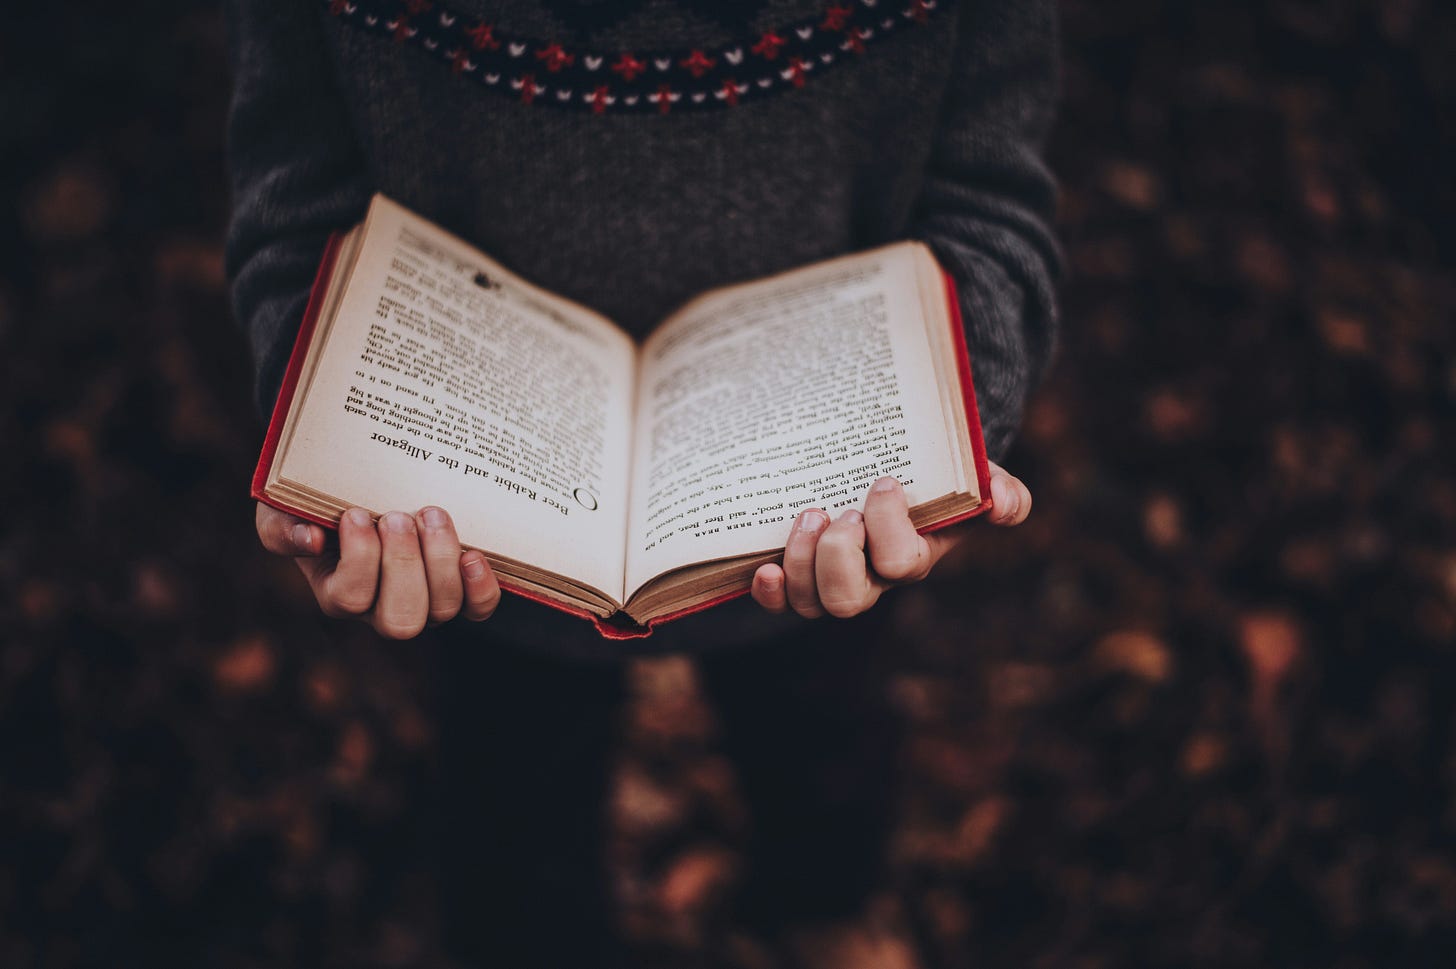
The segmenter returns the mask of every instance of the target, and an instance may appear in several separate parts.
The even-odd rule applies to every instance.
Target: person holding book
[[[235,205],[227,250],[236,312],[254,342],[259,405],[271,410],[328,236],[357,223],[377,190],[495,255],[529,280],[604,313],[638,336],[691,294],[906,238],[923,240],[957,284],[990,459],[1002,458],[1053,343],[1058,252],[1049,227],[1055,187],[1039,155],[1057,87],[1052,3],[765,0],[740,4],[668,2],[354,0],[303,5],[273,0],[227,4],[235,86],[228,136]],[[453,839],[446,926],[459,952],[512,965],[605,965],[613,941],[601,867],[602,802],[613,708],[622,695],[621,655],[583,623],[514,599],[502,605],[498,579],[479,551],[462,551],[448,508],[347,510],[333,535],[260,503],[256,523],[265,548],[295,558],[327,614],[363,618],[384,636],[409,639],[436,622],[446,664],[442,772]],[[821,507],[800,510],[785,540],[784,561],[758,567],[749,598],[662,627],[638,651],[693,650],[737,753],[758,841],[744,906],[766,921],[848,916],[875,880],[891,808],[884,779],[894,768],[899,730],[878,680],[893,633],[875,602],[889,586],[923,578],[967,528],[917,535],[900,482],[886,476],[833,520]],[[989,481],[994,523],[1018,524],[1031,509],[1027,487],[997,466]]]

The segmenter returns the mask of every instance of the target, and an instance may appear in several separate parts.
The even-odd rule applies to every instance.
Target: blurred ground
[[[1455,12],[1434,2],[1066,3],[1066,101],[1052,155],[1065,184],[1062,230],[1072,265],[1062,354],[1009,464],[1032,485],[1038,509],[1024,529],[982,538],[931,583],[888,604],[924,643],[889,688],[915,724],[893,875],[850,951],[822,949],[837,966],[1440,965],[1456,945],[1456,723],[1450,698],[1456,682],[1456,344]],[[11,11],[0,39],[0,181],[9,186],[0,218],[0,438],[4,443],[0,582],[0,965],[441,966],[418,801],[433,746],[429,655],[319,618],[296,573],[257,550],[243,489],[258,445],[237,336],[228,325],[218,240],[226,209],[219,136],[226,84],[216,12],[185,3],[128,4],[124,14],[95,3]],[[685,662],[638,663],[614,801],[624,923],[647,965],[699,966],[737,857],[733,785]],[[712,936],[725,966],[769,966],[756,941]]]

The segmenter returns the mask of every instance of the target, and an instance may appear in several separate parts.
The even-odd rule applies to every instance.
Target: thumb
[[[1032,496],[1026,485],[1018,478],[1012,475],[995,463],[990,464],[992,509],[990,515],[991,523],[1000,526],[1013,526],[1021,524],[1030,514],[1032,506]]]
[[[305,556],[317,556],[323,552],[325,538],[323,528],[259,502],[256,509],[255,521],[257,533],[264,548],[275,554],[292,557]]]

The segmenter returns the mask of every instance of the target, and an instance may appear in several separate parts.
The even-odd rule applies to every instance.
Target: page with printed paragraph
[[[629,337],[604,318],[522,281],[471,247],[385,198],[375,197],[358,260],[306,389],[301,387],[277,475],[378,513],[436,504],[451,512],[463,543],[578,582],[620,599],[636,351]]]
[[[965,481],[950,446],[917,274],[930,254],[915,243],[902,243],[711,294],[685,307],[652,336],[642,354],[629,535],[627,588],[629,595],[653,577],[688,564],[781,548],[796,514],[806,507],[826,507],[834,517],[845,507],[860,507],[872,481],[888,473],[902,480],[912,506],[960,490]]]

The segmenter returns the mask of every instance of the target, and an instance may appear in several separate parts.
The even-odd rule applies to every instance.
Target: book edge
[[[945,291],[950,310],[950,319],[964,404],[968,422],[980,501],[977,507],[965,513],[919,529],[921,535],[986,513],[993,508],[990,486],[989,460],[985,445],[973,380],[972,367],[955,278],[949,271],[941,267],[941,272],[945,282]]]
[[[678,610],[650,620],[643,625],[631,620],[622,610],[607,619],[593,617],[596,628],[605,639],[617,641],[644,639],[652,635],[657,626],[697,613],[749,594],[751,586],[731,591],[704,602]],[[616,616],[627,617],[623,620],[612,621]]]
[[[284,425],[295,396],[304,361],[321,313],[325,291],[334,271],[345,233],[337,231],[330,234],[310,291],[305,310],[273,409],[251,485],[251,496],[270,505],[297,514],[270,498],[264,493],[281,438]],[[324,524],[329,524],[312,515],[301,515],[309,520]]]

